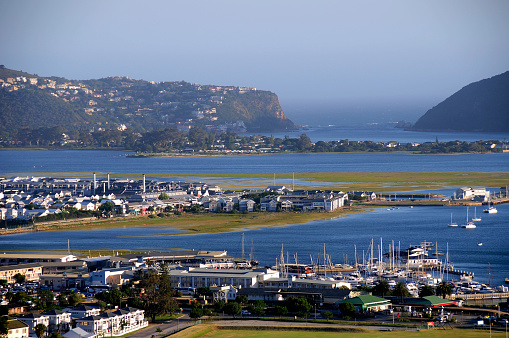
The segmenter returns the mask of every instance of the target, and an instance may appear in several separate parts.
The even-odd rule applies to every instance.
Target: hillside
[[[210,132],[233,131],[231,132],[252,131],[268,132],[295,128],[294,124],[284,116],[277,97],[274,93],[248,88],[229,86],[201,85],[179,81],[157,83],[141,80],[134,80],[127,77],[111,77],[99,79],[77,81],[54,77],[42,77],[13,70],[0,66],[0,137],[9,138],[23,130],[60,126],[64,132],[82,129],[94,130],[115,129],[123,130],[128,129],[140,132],[173,128],[186,132],[195,127],[200,127]]]
[[[509,131],[509,71],[502,74],[477,82],[469,84],[436,106],[426,112],[414,125],[410,130],[427,131],[460,131],[483,132],[500,132]]]

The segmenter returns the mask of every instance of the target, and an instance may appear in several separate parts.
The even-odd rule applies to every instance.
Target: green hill
[[[245,125],[248,131],[268,132],[295,128],[293,122],[286,118],[274,93],[254,89],[229,86],[202,85],[180,81],[161,82],[157,83],[141,80],[134,80],[127,77],[112,77],[78,81],[55,77],[43,77],[5,68],[0,66],[0,137],[7,139],[23,130],[60,126],[65,133],[74,130],[97,130],[126,128],[139,132],[175,128],[184,131],[196,126],[213,132],[228,130],[235,132],[242,131]]]
[[[509,71],[502,74],[477,82],[468,85],[457,92],[425,113],[415,124],[411,129],[421,131],[461,131],[484,132],[502,132],[509,131]]]

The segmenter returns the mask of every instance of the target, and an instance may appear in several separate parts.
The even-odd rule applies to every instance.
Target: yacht
[[[452,222],[452,212],[451,215],[451,222],[447,225],[450,227],[456,227],[459,225],[455,222]]]
[[[466,224],[461,225],[462,228],[472,229],[477,227],[476,226],[473,222],[469,221],[468,220],[468,206],[467,209],[467,215],[466,220],[467,220]]]
[[[474,209],[475,211],[474,218],[472,218],[472,222],[480,221],[482,220],[479,216],[479,219],[476,215],[476,208]]]

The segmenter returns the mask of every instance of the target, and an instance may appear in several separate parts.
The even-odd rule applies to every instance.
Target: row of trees
[[[386,280],[381,280],[372,288],[363,288],[367,291],[371,291],[374,295],[378,295],[382,297],[390,295],[399,297],[402,300],[410,294],[404,282],[397,283],[395,287],[391,290],[389,285]],[[452,293],[453,288],[452,284],[446,281],[443,281],[434,287],[427,285],[421,286],[419,290],[419,297],[423,297],[432,295],[436,295],[441,296],[444,298]]]
[[[49,147],[53,146],[73,148],[106,148],[119,147],[140,152],[165,152],[180,151],[186,149],[201,150],[214,149],[214,146],[221,145],[222,149],[228,150],[251,149],[252,144],[256,143],[259,147],[270,148],[275,151],[286,150],[299,152],[372,152],[408,151],[424,153],[449,153],[482,152],[492,151],[484,141],[468,142],[453,141],[428,143],[415,146],[411,144],[398,145],[394,147],[388,147],[383,144],[370,141],[358,142],[351,142],[347,139],[338,141],[319,141],[313,144],[305,133],[296,138],[287,137],[283,138],[246,136],[239,136],[230,132],[221,133],[207,132],[199,126],[192,127],[188,133],[181,132],[174,128],[169,128],[138,133],[131,129],[122,131],[115,129],[111,129],[90,132],[86,129],[66,130],[60,126],[54,127],[43,127],[35,129],[26,128],[9,138],[9,142],[4,141],[3,146],[40,147]],[[488,143],[496,143],[495,140]]]

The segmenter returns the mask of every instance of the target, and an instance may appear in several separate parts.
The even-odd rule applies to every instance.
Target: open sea
[[[400,208],[395,210],[377,209],[371,212],[297,225],[274,228],[245,229],[245,256],[249,256],[251,240],[253,244],[255,257],[264,265],[274,265],[282,249],[292,259],[296,253],[300,262],[310,263],[311,257],[315,260],[324,247],[334,263],[354,262],[354,244],[357,248],[358,259],[362,260],[363,249],[366,256],[371,239],[378,245],[381,237],[386,252],[393,241],[403,249],[424,241],[436,243],[439,251],[444,253],[449,245],[449,259],[457,269],[475,273],[476,279],[483,282],[493,281],[499,286],[509,274],[509,205],[500,205],[498,214],[482,214],[479,207],[476,213],[482,217],[476,229],[447,228],[452,212],[454,221],[461,225],[466,219],[466,207],[428,207]],[[159,173],[251,173],[330,172],[507,172],[509,168],[509,154],[416,155],[405,153],[366,153],[294,154],[251,156],[227,156],[203,158],[127,158],[129,152],[113,151],[0,151],[0,176],[8,177],[16,175],[45,176],[72,176],[80,173],[91,177],[91,172],[110,173],[118,178],[133,173],[150,173],[154,178]],[[227,250],[230,255],[241,257],[241,232],[217,234],[171,236],[173,230],[162,227],[138,228],[133,227],[117,229],[28,233],[0,237],[0,250],[16,250],[66,249],[68,238],[72,249],[100,249],[109,254],[115,249],[133,249],[161,250],[175,248],[213,250]],[[484,133],[418,133],[374,125],[357,128],[329,126],[306,130],[312,141],[334,139],[413,142],[460,140],[503,140],[508,135]],[[448,193],[458,187],[449,187]],[[476,242],[483,242],[483,246],[478,246]]]

